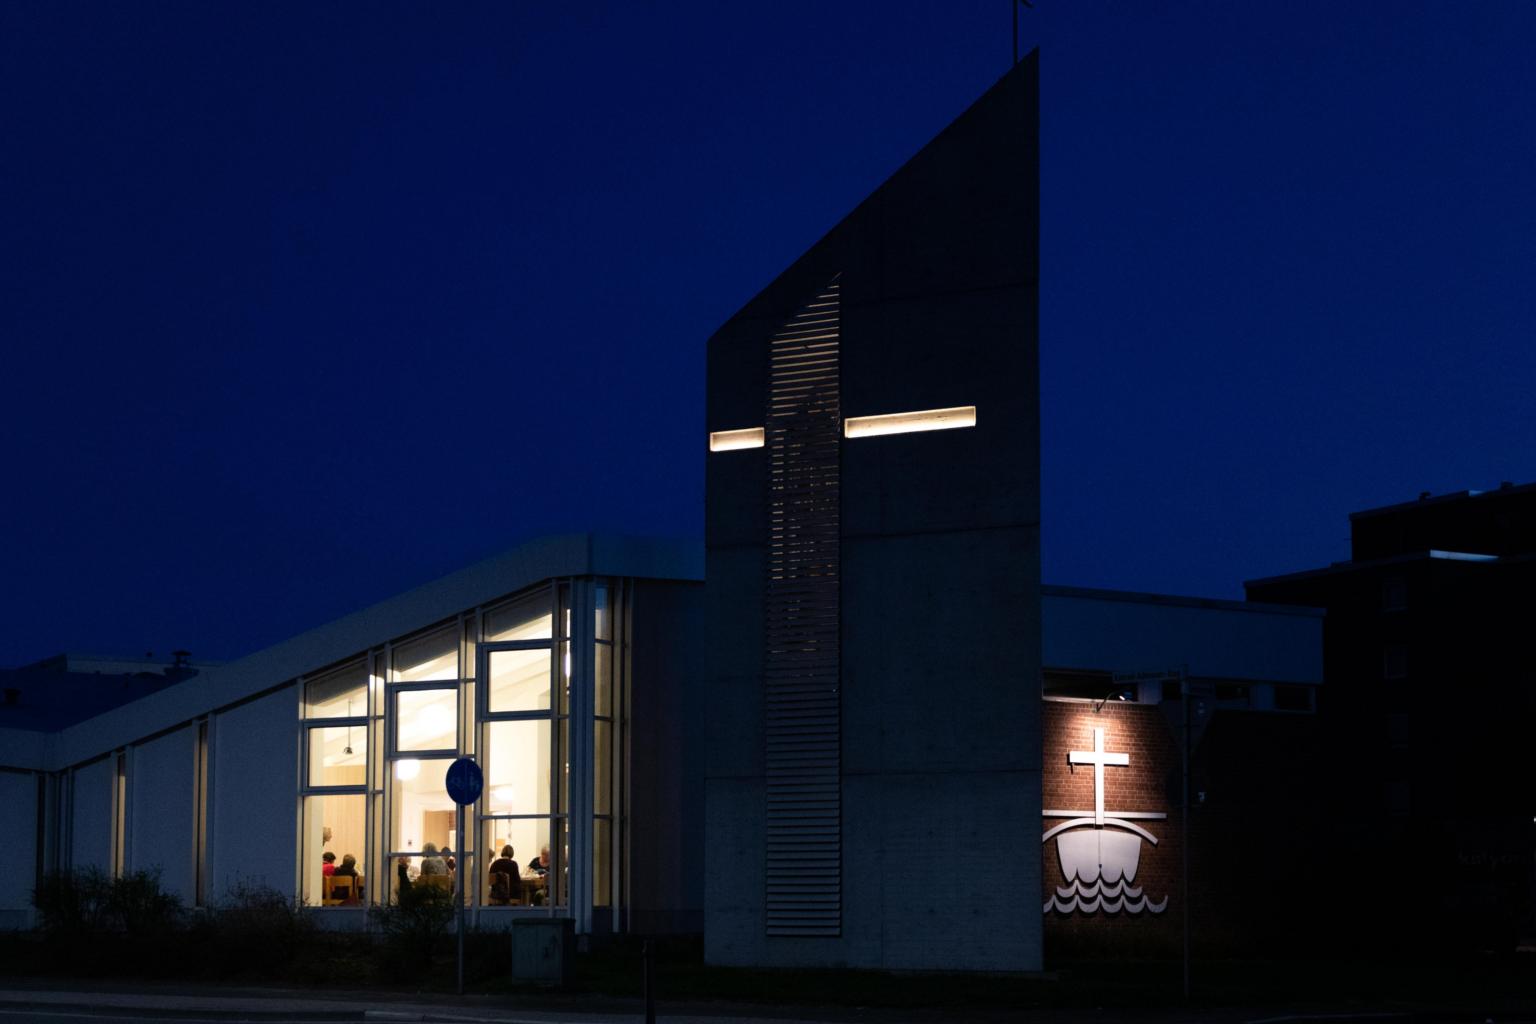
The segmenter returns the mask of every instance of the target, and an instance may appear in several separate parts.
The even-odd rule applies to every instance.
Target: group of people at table
[[[550,859],[549,846],[542,847],[539,855],[531,860],[526,869],[520,871],[513,846],[501,842],[500,856],[489,865],[490,903],[494,905],[540,905],[545,902]],[[415,884],[429,884],[452,889],[456,862],[451,852],[439,850],[435,843],[427,842],[422,848],[419,867],[409,863],[415,858],[401,858],[396,865],[398,888],[402,893]],[[327,851],[322,856],[323,903],[327,905],[354,904],[360,901],[363,879],[352,854],[345,854],[338,865],[335,853]]]

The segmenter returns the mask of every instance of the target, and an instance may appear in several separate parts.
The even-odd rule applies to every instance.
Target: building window
[[[357,905],[366,901],[367,854],[369,849],[367,819],[370,734],[369,677],[366,658],[354,661],[302,681],[304,724],[301,730],[304,772],[301,781],[300,895],[303,902],[313,906]],[[344,870],[343,878],[356,877],[354,882],[334,882],[336,870]]]
[[[478,872],[481,903],[490,906],[549,906],[565,904],[566,851],[564,815],[569,804],[569,616],[552,607],[553,590],[486,610],[481,621],[484,638],[479,654],[479,748],[486,784],[479,817],[487,871]],[[562,607],[568,600],[569,588],[560,587]]]
[[[623,739],[620,715],[622,684],[620,675],[621,659],[616,656],[617,618],[621,604],[619,587],[599,583],[594,593],[593,800],[593,905],[598,908],[615,905],[618,876],[616,868],[621,862],[615,821],[621,814]]]
[[[362,793],[324,793],[306,796],[303,800],[303,820],[304,903],[319,906],[353,906],[365,902],[366,795]],[[339,882],[336,872],[341,872],[340,878],[351,880]]]
[[[458,686],[399,687],[393,690],[394,751],[415,753],[438,752],[458,754]]]
[[[367,714],[367,674],[365,662],[360,660],[330,672],[307,679],[304,684],[304,717],[309,718],[349,718]]]
[[[1385,580],[1382,586],[1382,611],[1387,612],[1406,610],[1408,597],[1406,580],[1400,577],[1393,577]]]
[[[112,797],[110,870],[113,877],[122,877],[127,870],[126,859],[127,849],[126,844],[128,824],[128,755],[124,749],[115,753]]]
[[[457,835],[456,806],[447,794],[445,779],[448,766],[460,753],[460,692],[471,684],[461,671],[462,629],[457,620],[392,646],[386,720],[390,744],[384,785],[389,822],[385,837],[388,875],[384,891],[397,896],[403,881],[451,887],[454,871],[472,870],[469,837]]]
[[[1383,677],[1390,680],[1407,678],[1408,673],[1408,653],[1405,645],[1397,644],[1384,646],[1383,653]]]
[[[201,719],[196,724],[193,776],[194,780],[193,825],[194,853],[194,880],[193,889],[194,905],[200,907],[207,906],[209,901],[208,884],[208,854],[209,812],[211,794],[210,783],[210,746],[209,723],[208,719]]]
[[[301,681],[300,893],[311,906],[346,906],[396,898],[402,883],[450,886],[462,872],[466,901],[477,905],[564,908],[583,921],[592,907],[618,907],[624,890],[626,811],[623,770],[627,748],[627,589],[622,581],[579,579],[559,582],[460,616]],[[458,809],[446,793],[445,770],[459,756],[474,756],[485,774],[486,788],[458,830]],[[350,854],[358,882],[338,884],[333,870]]]

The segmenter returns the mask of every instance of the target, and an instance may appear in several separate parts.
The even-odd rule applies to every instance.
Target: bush
[[[277,890],[264,884],[239,880],[230,886],[198,928],[205,951],[214,961],[210,965],[215,973],[231,973],[249,970],[263,971],[291,964],[298,958],[313,928],[299,903]]]
[[[454,918],[455,909],[453,891],[435,886],[416,884],[402,890],[394,903],[372,908],[369,913],[370,919],[383,937],[384,966],[388,972],[405,977],[421,977],[430,970],[432,958]]]
[[[179,896],[163,891],[160,885],[161,873],[158,868],[150,871],[134,871],[115,879],[110,889],[109,904],[112,918],[130,938],[162,937],[176,929],[182,923],[183,907]]]
[[[176,929],[183,917],[180,898],[161,889],[159,870],[140,870],[112,879],[95,866],[77,871],[46,875],[32,893],[32,904],[39,913],[41,929],[52,936],[99,937],[110,932],[123,932],[134,938],[161,936]]]
[[[55,872],[44,876],[32,894],[32,905],[39,912],[39,929],[51,936],[95,936],[108,931],[111,926],[111,890],[113,880],[98,868],[91,867],[75,872]]]

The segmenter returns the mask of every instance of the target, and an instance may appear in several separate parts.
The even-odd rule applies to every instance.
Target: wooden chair
[[[521,905],[521,887],[512,875],[502,872],[495,872],[490,877],[490,903],[498,905]]]
[[[362,876],[333,876],[322,877],[322,906],[347,905],[359,903],[364,880]]]
[[[337,905],[354,898],[353,878],[348,876],[323,876],[322,881],[322,905],[327,906]]]

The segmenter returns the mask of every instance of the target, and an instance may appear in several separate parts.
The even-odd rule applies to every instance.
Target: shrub
[[[386,971],[406,977],[421,977],[430,969],[432,958],[454,918],[455,906],[451,890],[429,885],[413,885],[401,891],[394,903],[370,908],[370,920],[384,938],[383,951]]]
[[[54,872],[44,876],[32,894],[32,905],[39,912],[39,929],[52,936],[88,936],[102,934],[111,928],[111,899],[112,879],[95,866],[77,871]]]
[[[71,872],[58,872],[47,875],[33,891],[32,903],[39,913],[41,929],[46,933],[58,936],[98,937],[109,932],[121,931],[134,938],[162,935],[175,929],[181,920],[182,906],[179,897],[161,889],[159,869],[134,871],[113,879],[94,866]]]
[[[206,943],[205,951],[212,959],[217,973],[229,973],[247,970],[265,970],[290,964],[297,959],[313,927],[297,901],[265,884],[238,880],[228,888],[198,929]]]
[[[112,919],[131,938],[141,938],[163,936],[176,929],[182,920],[183,907],[179,896],[164,891],[160,886],[161,872],[157,869],[130,872],[114,880],[111,886],[108,902]]]

